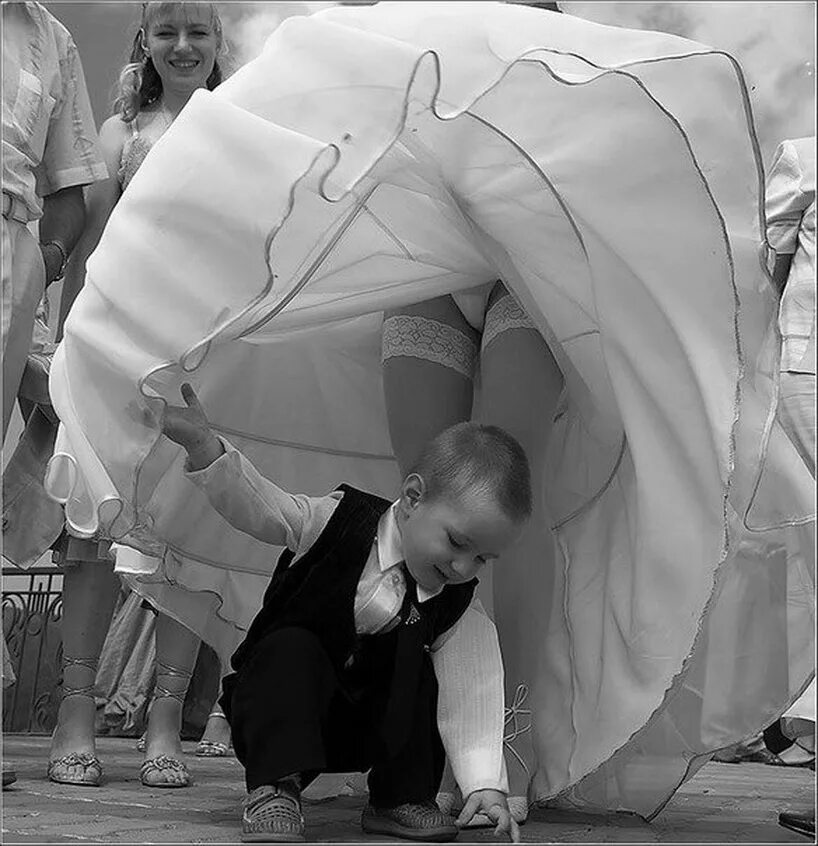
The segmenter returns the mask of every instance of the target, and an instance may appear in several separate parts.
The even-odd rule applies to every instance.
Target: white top
[[[507,792],[507,780],[503,758],[503,669],[496,629],[476,597],[460,620],[432,644],[431,657],[438,684],[438,721],[440,734],[457,781],[464,796],[484,787]],[[329,521],[344,494],[339,490],[318,498],[286,492],[260,474],[249,460],[224,439],[225,453],[206,468],[185,474],[206,493],[212,504],[233,526],[260,540],[277,545],[285,545],[295,553],[295,561],[311,548]],[[380,519],[377,535],[359,581],[354,604],[356,627],[359,634],[374,634],[388,628],[401,608],[406,589],[401,538],[393,505]],[[422,603],[437,594],[417,586],[418,600]]]
[[[815,200],[816,164],[815,137],[783,141],[777,149],[768,180],[766,196],[767,236],[768,241],[777,254],[789,254],[793,256],[787,283],[781,301],[779,323],[782,336],[781,370],[816,374],[816,343],[815,339],[816,307],[815,238],[816,223]]]

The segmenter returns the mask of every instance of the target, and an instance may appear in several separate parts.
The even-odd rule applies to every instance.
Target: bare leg
[[[63,572],[62,610],[62,631],[63,653],[67,660],[63,675],[64,697],[58,712],[58,722],[51,741],[50,759],[54,760],[72,753],[95,755],[95,702],[93,694],[97,663],[110,623],[120,585],[119,578],[113,573],[113,565],[97,561],[76,561],[66,565]],[[66,768],[65,774],[69,779],[81,777],[82,765]],[[72,689],[85,692],[70,695]]]
[[[183,705],[201,642],[196,635],[167,615],[160,613],[157,618],[156,631],[157,678],[154,700],[150,708],[146,738],[145,760],[149,761],[166,756],[177,761],[182,757],[182,750],[180,738]],[[156,784],[184,786],[190,780],[183,767],[169,765],[154,768],[145,781]]]
[[[502,427],[516,438],[524,448],[531,466],[534,503],[533,515],[519,542],[494,565],[493,580],[494,616],[498,630],[506,674],[506,704],[511,710],[507,724],[507,744],[506,759],[510,782],[510,796],[516,797],[523,817],[533,756],[529,726],[531,705],[528,688],[537,674],[538,645],[544,643],[552,594],[555,561],[552,537],[543,501],[543,471],[546,448],[563,382],[561,373],[547,345],[538,331],[528,327],[524,313],[499,282],[490,296],[481,362],[482,391],[479,416],[482,421]]]

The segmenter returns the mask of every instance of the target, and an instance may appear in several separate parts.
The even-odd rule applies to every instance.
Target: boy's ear
[[[401,498],[407,508],[414,508],[420,503],[424,496],[426,487],[423,478],[415,472],[406,477],[402,485]]]

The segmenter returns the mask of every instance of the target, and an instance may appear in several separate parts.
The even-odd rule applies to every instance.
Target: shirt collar
[[[396,510],[399,502],[395,501],[381,517],[378,525],[377,538],[377,548],[379,569],[382,573],[404,562],[404,555],[401,535],[397,522]],[[416,585],[418,602],[424,602],[437,595],[443,590],[442,586],[434,591],[427,590],[420,585]]]

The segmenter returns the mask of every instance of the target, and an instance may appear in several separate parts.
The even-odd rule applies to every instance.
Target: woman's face
[[[165,88],[184,91],[204,87],[213,69],[219,45],[219,39],[212,10],[208,3],[157,3],[158,8],[147,24],[145,34],[145,45]]]

